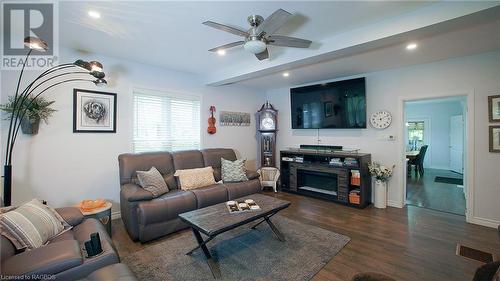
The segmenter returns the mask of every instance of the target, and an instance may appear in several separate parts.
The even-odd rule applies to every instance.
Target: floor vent
[[[488,263],[494,261],[495,256],[491,253],[485,252],[480,250],[457,244],[456,253],[457,255],[470,259],[478,261],[485,263]]]

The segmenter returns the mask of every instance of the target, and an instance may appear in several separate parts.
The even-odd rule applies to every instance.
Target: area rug
[[[208,243],[208,247],[219,266],[222,278],[217,280],[288,280],[309,280],[320,270],[350,241],[349,237],[313,226],[308,225],[277,215],[271,219],[285,236],[286,242],[280,242],[274,235],[268,225],[264,223],[252,231],[247,225],[225,233]],[[214,280],[204,256],[199,249],[189,256],[185,254],[197,245],[191,231],[186,231],[122,258],[122,262],[127,264],[140,280]]]
[[[463,185],[463,179],[459,178],[455,178],[447,177],[436,176],[435,178],[435,182],[439,182],[444,183],[458,185]]]

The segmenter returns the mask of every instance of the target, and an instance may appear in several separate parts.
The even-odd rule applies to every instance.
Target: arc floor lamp
[[[27,61],[33,51],[44,52],[50,48],[45,41],[35,37],[26,37],[24,40],[24,45],[29,48],[20,73],[16,88],[13,104],[13,108],[9,118],[9,125],[8,136],[6,142],[6,153],[4,165],[4,187],[3,185],[4,206],[10,206],[12,194],[12,155],[17,137],[22,121],[26,114],[29,107],[34,100],[47,91],[52,88],[65,83],[81,81],[86,81],[91,82],[98,86],[104,86],[107,84],[101,63],[97,61],[92,61],[88,62],[80,59],[72,63],[60,64],[42,72],[39,76],[26,86],[25,90],[19,91]]]

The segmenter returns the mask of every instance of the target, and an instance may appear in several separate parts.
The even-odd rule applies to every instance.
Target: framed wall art
[[[489,129],[489,151],[491,152],[500,153],[500,125],[498,126],[490,126]]]
[[[488,103],[489,121],[492,122],[500,122],[500,95],[496,95],[492,96],[489,96],[488,99]]]
[[[219,124],[222,126],[250,126],[251,120],[251,118],[250,113],[239,112],[235,112],[221,111],[220,114],[220,119]]]
[[[73,133],[116,133],[116,127],[117,95],[113,93],[80,89],[74,89],[73,94]]]

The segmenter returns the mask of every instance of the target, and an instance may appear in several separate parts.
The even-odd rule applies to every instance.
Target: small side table
[[[112,203],[108,201],[107,201],[105,206],[96,209],[91,211],[85,211],[81,210],[85,218],[93,218],[99,220],[105,227],[110,237],[112,236],[111,221],[111,211]]]

